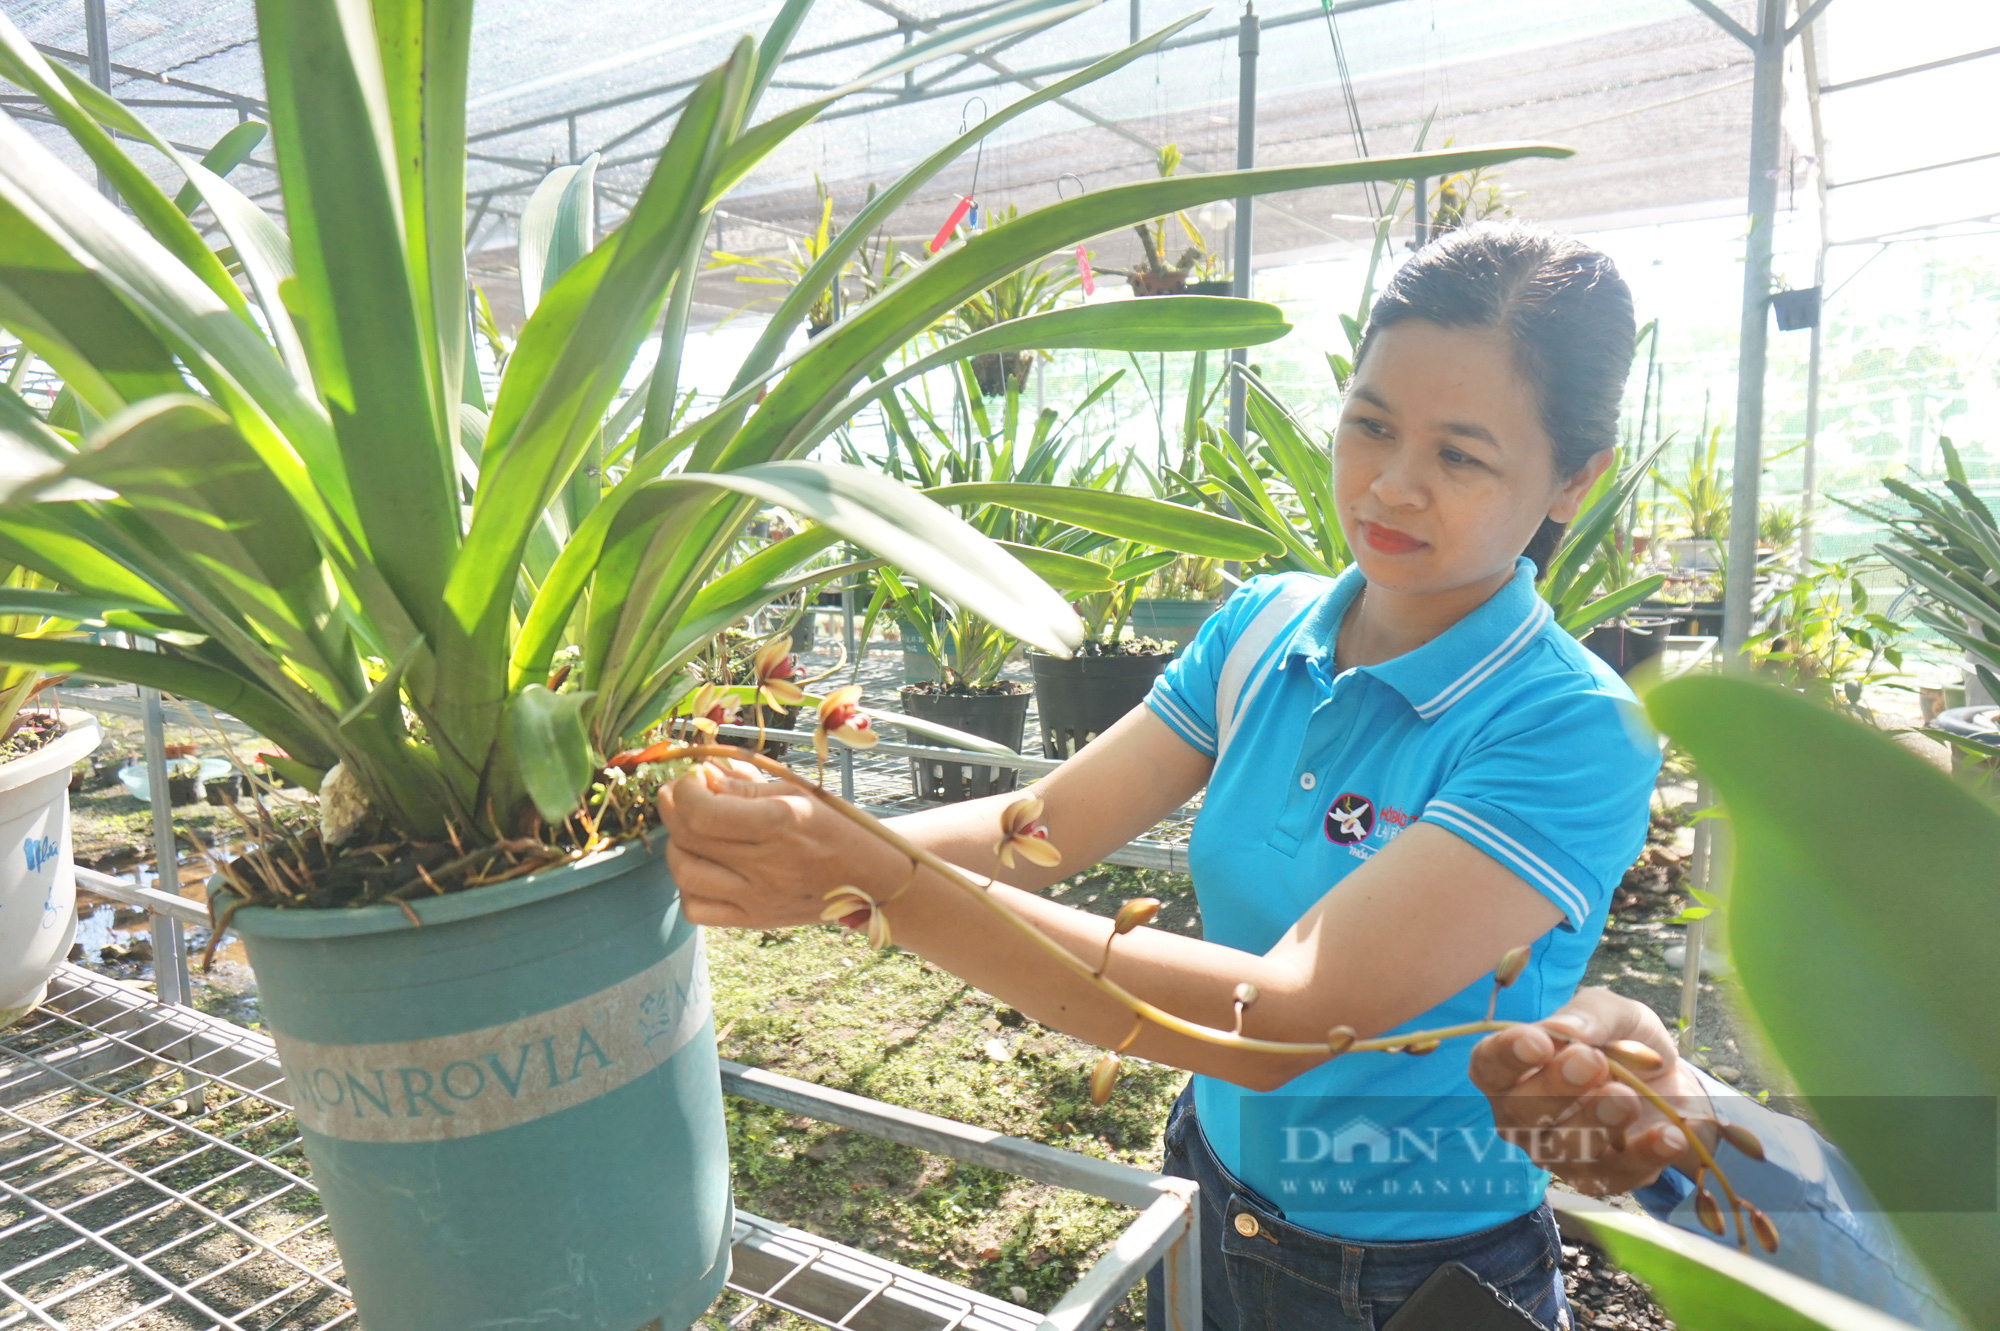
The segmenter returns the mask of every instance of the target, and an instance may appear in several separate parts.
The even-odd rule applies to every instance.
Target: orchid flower
[[[814,745],[819,762],[824,765],[828,755],[829,736],[852,748],[870,748],[880,740],[869,720],[860,710],[859,701],[862,691],[858,685],[848,685],[829,691],[818,705]]]
[[[822,912],[821,920],[840,923],[847,927],[859,928],[864,914],[869,944],[876,948],[887,948],[891,941],[890,927],[886,912],[863,890],[850,886],[840,886],[826,893],[825,898],[829,903]]]
[[[1055,867],[1061,863],[1061,852],[1049,842],[1047,830],[1038,823],[1044,807],[1041,799],[1030,796],[1008,806],[1001,816],[1001,839],[995,846],[996,856],[1003,867],[1013,869],[1015,854],[1040,867]]]
[[[798,669],[796,658],[791,654],[789,639],[780,637],[766,644],[756,653],[751,666],[751,682],[756,691],[753,696],[757,704],[777,708],[796,706],[804,702],[805,694],[797,681]]]
[[[690,725],[708,739],[716,738],[720,725],[737,723],[741,705],[722,689],[711,683],[704,683],[695,693],[689,705]]]

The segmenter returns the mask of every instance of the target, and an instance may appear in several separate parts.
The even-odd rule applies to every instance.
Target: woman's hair
[[[1445,327],[1498,329],[1509,338],[1518,372],[1533,390],[1545,432],[1553,442],[1557,475],[1570,478],[1597,453],[1614,446],[1619,409],[1633,356],[1636,333],[1632,296],[1610,258],[1568,237],[1516,224],[1486,222],[1454,230],[1424,246],[1394,273],[1372,307],[1368,328],[1356,357],[1357,366],[1381,331],[1405,319],[1419,319]],[[1524,551],[1543,574],[1561,539],[1565,525],[1546,519]]]

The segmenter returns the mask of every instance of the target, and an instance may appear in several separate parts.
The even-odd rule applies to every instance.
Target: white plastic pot
[[[0,764],[0,1027],[15,1021],[42,1001],[50,975],[68,954],[76,928],[75,891],[68,795],[71,766],[91,754],[102,738],[96,718],[84,711],[65,709],[60,714],[67,732],[37,751]]]

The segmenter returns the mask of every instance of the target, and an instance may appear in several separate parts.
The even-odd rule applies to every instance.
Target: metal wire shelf
[[[289,1105],[274,1044],[261,1034],[159,999],[140,987],[67,965],[56,973],[42,1008],[0,1037],[0,1329],[28,1325],[74,1331],[318,1331],[358,1323]],[[1132,1226],[1047,1316],[771,1220],[737,1212],[728,1292],[751,1306],[726,1309],[728,1325],[741,1325],[758,1305],[843,1331],[1068,1331],[1097,1324],[1155,1263],[1167,1261],[1177,1290],[1192,1290],[1195,1214],[1190,1186],[1141,1171],[725,1062],[724,1091],[925,1149],[1105,1197],[1140,1210]],[[93,883],[92,889],[188,920],[194,903],[125,884]]]
[[[140,989],[67,966],[54,977],[46,1005],[0,1039],[0,1311],[0,1327],[27,1325],[88,1329],[192,1327],[252,1331],[335,1327],[353,1322],[353,1307],[338,1279],[339,1259],[305,1169],[303,1148],[288,1108],[270,1093],[283,1080],[271,1045],[253,1033],[156,1000]]]

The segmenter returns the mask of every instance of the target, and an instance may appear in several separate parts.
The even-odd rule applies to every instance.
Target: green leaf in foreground
[[[1680,1326],[1709,1331],[1911,1331],[1908,1324],[1721,1243],[1650,1219],[1605,1207],[1568,1207],[1567,1217],[1582,1220],[1620,1268],[1645,1282],[1653,1298]]]
[[[1910,1246],[1975,1326],[2000,1326],[2000,1215],[1994,1208],[1993,1099],[2000,1091],[2000,923],[1994,884],[2000,861],[2000,812],[1887,737],[1786,690],[1735,676],[1674,679],[1651,690],[1645,702],[1654,723],[1690,752],[1729,812],[1733,853],[1725,904],[1730,948],[1750,1010],[1830,1137],[1846,1153]],[[1982,1107],[1959,1132],[1940,1126],[1959,1110]]]

